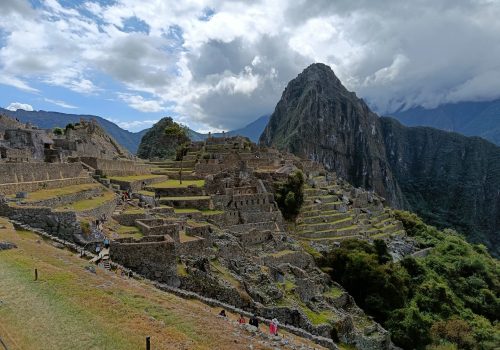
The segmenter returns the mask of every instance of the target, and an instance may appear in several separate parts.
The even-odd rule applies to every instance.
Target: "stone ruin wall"
[[[311,255],[304,252],[296,251],[291,251],[285,254],[269,254],[265,256],[260,256],[260,264],[271,267],[275,267],[284,264],[289,264],[300,268],[305,269],[309,267],[314,266],[314,261]]]
[[[266,221],[268,222],[262,222],[248,223],[235,225],[228,228],[231,231],[235,233],[240,233],[252,230],[257,230],[264,231],[262,230],[272,231],[279,230],[279,226],[278,224],[271,221]]]
[[[198,256],[205,256],[206,252],[205,247],[206,249],[209,245],[209,241],[207,239],[202,238],[180,243],[177,247],[177,252],[179,255]]]
[[[79,164],[67,164],[37,163],[33,164],[27,163],[10,163],[6,164],[0,164],[0,178],[1,183],[16,183],[25,182],[40,181],[60,179],[80,177],[85,175],[82,166]]]
[[[283,225],[283,219],[281,213],[277,210],[270,212],[241,212],[240,215],[242,222],[246,224],[253,223],[272,221],[279,225]]]
[[[120,239],[112,241],[110,245],[110,257],[112,261],[138,272],[148,278],[164,282],[171,285],[175,285],[177,280],[177,254],[175,242],[170,236],[149,236],[137,241],[131,238]]]
[[[132,181],[125,181],[113,179],[110,180],[110,183],[119,185],[121,190],[129,190],[133,192],[136,192],[142,189],[143,189],[144,184],[146,186],[165,181],[169,178],[166,176],[162,177],[158,177],[140,180]]]
[[[69,160],[75,162],[80,161],[97,170],[100,175],[113,176],[119,176],[142,175],[150,174],[150,166],[148,165],[126,160],[119,160],[103,159],[95,157],[79,157]]]
[[[268,241],[272,240],[273,236],[272,232],[271,231],[263,230],[251,230],[239,234],[238,237],[241,242],[244,246],[250,246],[257,245],[268,242]]]
[[[126,226],[135,226],[136,222],[136,220],[147,219],[151,218],[149,217],[151,216],[145,213],[129,213],[123,212],[119,215],[114,215],[111,217],[121,225]]]
[[[42,200],[31,202],[27,202],[26,205],[33,206],[41,206],[54,208],[70,204],[76,202],[84,200],[93,198],[102,194],[102,187],[97,187],[84,191],[75,193],[67,194],[63,196]],[[29,195],[28,198],[29,201]]]
[[[71,242],[75,242],[75,235],[82,235],[82,230],[76,215],[75,212],[70,211],[66,212],[57,212],[45,207],[11,207],[5,203],[0,205],[0,216],[8,217],[8,218],[28,225],[34,228],[42,229],[52,235]]]
[[[167,235],[171,237],[175,242],[179,242],[179,232],[180,230],[179,223],[174,222],[170,222],[162,219],[148,219],[144,220],[137,220],[136,223],[142,233],[146,236],[154,236]]]
[[[211,239],[210,238],[210,234],[212,233],[212,229],[209,225],[195,226],[189,226],[189,224],[185,226],[185,231],[188,236],[195,236],[203,238],[207,240]]]
[[[45,188],[56,188],[66,186],[93,182],[92,180],[84,170],[80,164],[70,164],[62,163],[58,164],[46,163],[0,163],[0,194],[12,194],[23,191],[29,192]]]
[[[225,170],[227,170],[227,167],[223,164],[216,164],[206,163],[200,162],[195,165],[195,173],[200,176],[205,176],[219,173]]]

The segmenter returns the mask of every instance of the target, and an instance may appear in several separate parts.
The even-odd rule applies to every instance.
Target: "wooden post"
[[[182,184],[182,178],[183,162],[183,156],[181,152],[181,157],[180,162],[181,160],[181,165],[179,173],[179,176],[180,184]]]
[[[147,336],[146,339],[146,350],[150,350],[150,336]]]
[[[35,269],[34,273],[35,271],[35,281],[39,280],[38,279],[38,272],[36,268]]]

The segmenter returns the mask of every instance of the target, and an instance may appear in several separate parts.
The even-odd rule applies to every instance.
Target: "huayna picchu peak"
[[[430,223],[442,227],[454,227],[474,241],[485,243],[495,255],[499,255],[500,205],[500,148],[486,140],[423,127],[405,127],[392,118],[380,117],[371,111],[364,101],[345,88],[328,65],[317,63],[308,67],[287,85],[260,139],[262,144],[283,149],[321,163],[329,170],[333,171],[353,184],[380,193],[393,207],[409,209],[419,214]]]

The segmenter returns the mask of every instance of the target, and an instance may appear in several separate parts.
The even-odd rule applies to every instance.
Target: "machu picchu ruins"
[[[500,0],[442,1],[261,1],[207,0],[185,1],[93,0],[0,0],[0,350],[500,350],[500,45]]]
[[[60,135],[2,117],[4,147],[9,155],[22,140],[8,135],[32,135],[24,140],[27,157],[4,156],[0,164],[2,201],[0,205],[0,214],[15,223],[36,232],[43,232],[74,246],[79,251],[99,252],[106,244],[107,267],[126,270],[169,287],[192,292],[267,319],[277,318],[281,323],[304,331],[324,346],[336,348],[333,341],[356,345],[361,349],[387,349],[392,346],[388,332],[357,307],[352,297],[317,266],[313,257],[314,252],[327,251],[345,239],[356,238],[364,240],[382,239],[389,242],[400,240],[406,250],[397,249],[392,253],[396,257],[411,254],[416,250],[406,236],[402,225],[377,194],[350,185],[317,163],[301,159],[293,155],[257,145],[242,137],[209,137],[204,141],[188,143],[181,159],[143,161],[130,156],[94,123],[83,120]],[[301,172],[305,178],[303,206],[293,224],[285,220],[274,198],[275,186],[284,181],[294,172]]]

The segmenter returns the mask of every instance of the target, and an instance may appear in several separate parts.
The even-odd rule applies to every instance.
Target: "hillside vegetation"
[[[500,326],[497,319],[500,314],[500,273],[498,260],[491,257],[484,245],[474,245],[467,243],[463,237],[451,230],[440,231],[423,223],[416,215],[406,212],[397,212],[397,216],[403,223],[408,234],[416,240],[422,249],[427,248],[423,257],[409,256],[398,262],[393,262],[388,253],[384,242],[376,240],[373,245],[363,241],[353,240],[342,241],[340,248],[335,248],[317,260],[329,272],[332,278],[343,285],[361,307],[391,332],[393,341],[398,345],[406,349],[423,349],[429,346],[434,349],[495,349],[500,343]]]

